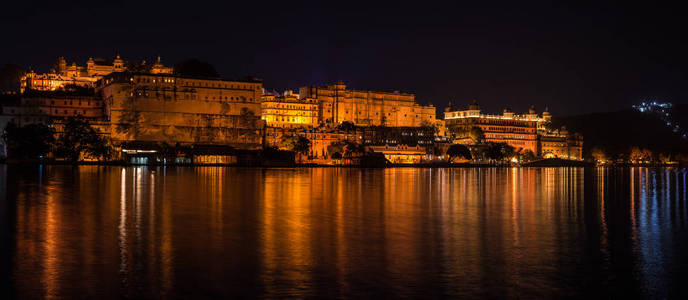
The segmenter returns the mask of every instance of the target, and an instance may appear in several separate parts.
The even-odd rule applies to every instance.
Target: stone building
[[[261,111],[262,82],[258,80],[231,80],[216,78],[185,77],[167,74],[156,74],[121,72],[107,75],[97,83],[97,89],[101,94],[105,102],[105,112],[111,123],[113,142],[118,143],[135,141],[153,143],[219,145],[231,146],[240,149],[252,149],[260,147],[263,123],[260,119]]]
[[[288,128],[301,127],[317,127],[320,123],[318,102],[314,99],[310,98],[300,98],[298,94],[288,91],[281,95],[268,94],[263,95],[261,103],[262,119],[266,122],[267,126]]]
[[[85,66],[79,66],[74,62],[69,66],[64,57],[59,57],[57,62],[51,72],[40,74],[30,71],[21,78],[20,85],[21,94],[27,90],[54,91],[69,85],[75,85],[83,87],[92,87],[97,80],[105,76],[115,72],[123,72],[127,70],[126,63],[118,54],[114,60],[99,59],[89,58]],[[159,55],[156,62],[148,68],[151,74],[172,74],[174,68],[163,65]],[[141,65],[146,65],[144,61]]]
[[[539,148],[538,146],[539,151],[538,155],[547,158],[558,158],[576,160],[583,160],[583,137],[575,133],[570,133],[564,126],[561,129],[544,131],[540,132],[538,136]]]
[[[395,92],[387,92],[365,91],[347,89],[345,84],[340,81],[335,84],[326,86],[308,86],[300,88],[299,93],[302,98],[316,99],[319,104],[320,123],[333,124],[339,124],[346,121],[362,126],[388,126],[392,127],[405,126],[420,126],[426,123],[434,124],[436,117],[435,107],[431,105],[421,105],[415,102],[415,95],[411,94]]]
[[[8,103],[2,106],[2,111],[0,115],[0,128],[5,128],[7,124],[11,122],[19,126],[41,123],[46,124],[51,124],[64,118],[80,116],[92,121],[97,121],[104,120],[104,107],[102,99],[94,94],[92,90],[86,89],[80,92],[74,91],[37,91],[33,90],[23,94],[12,103]]]
[[[529,150],[538,156],[548,158],[559,158],[577,160],[582,160],[583,137],[577,134],[571,133],[564,128],[556,130],[550,128],[552,115],[547,108],[540,116],[532,106],[526,114],[515,114],[509,108],[505,109],[501,115],[495,115],[483,114],[478,104],[474,101],[467,109],[457,109],[450,104],[445,111],[445,123],[448,137],[463,143],[469,143],[473,142],[467,137],[467,132],[474,127],[480,128],[484,134],[486,142],[504,142],[514,147],[517,152]]]
[[[538,148],[537,131],[539,119],[533,108],[527,114],[519,115],[515,114],[509,109],[505,109],[502,115],[495,115],[483,114],[478,104],[474,101],[467,109],[456,109],[450,105],[445,111],[445,123],[448,135],[462,143],[471,143],[467,133],[474,127],[480,128],[485,136],[485,141],[490,142],[503,142],[509,144],[518,151],[531,151],[535,154],[538,153]]]

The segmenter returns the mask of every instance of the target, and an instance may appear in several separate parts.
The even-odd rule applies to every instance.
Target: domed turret
[[[56,68],[56,71],[57,73],[62,75],[66,75],[67,67],[67,63],[64,57],[60,57],[59,56],[58,61]]]
[[[116,73],[124,70],[124,62],[121,58],[119,54],[117,54],[115,60],[114,59],[113,64]]]
[[[512,118],[514,115],[513,111],[509,108],[505,108],[503,111],[503,116],[508,118]]]
[[[531,106],[529,110],[529,114],[537,114],[537,113],[534,106]]]
[[[337,90],[345,90],[346,88],[346,87],[345,83],[341,80],[340,80],[335,83],[334,88]]]
[[[543,113],[542,114],[543,119],[546,121],[550,121],[551,119],[551,115],[548,109],[548,107],[545,107],[545,109]]]
[[[474,98],[472,104],[469,105],[468,109],[471,110],[480,110],[480,107],[477,102]]]

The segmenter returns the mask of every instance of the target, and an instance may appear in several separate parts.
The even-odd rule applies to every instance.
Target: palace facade
[[[53,91],[37,91],[33,90],[23,94],[12,103],[7,103],[2,106],[2,110],[0,116],[0,127],[5,128],[10,121],[18,126],[23,126],[31,124],[51,124],[62,119],[73,116],[80,116],[93,121],[104,120],[104,107],[102,99],[93,94],[92,90],[86,90],[79,92]]]
[[[74,85],[82,87],[92,87],[97,80],[105,76],[115,72],[123,72],[127,70],[126,63],[118,54],[115,59],[111,61],[103,59],[97,59],[89,58],[85,66],[79,66],[74,62],[68,66],[64,57],[59,57],[57,62],[51,72],[40,74],[30,71],[21,78],[20,85],[20,92],[23,93],[28,90],[53,91],[60,89],[68,85]],[[155,74],[171,74],[174,69],[163,65],[160,57],[158,56],[156,63],[150,66],[150,73]],[[146,65],[144,61],[141,65]]]
[[[561,129],[544,131],[539,133],[539,156],[546,158],[559,158],[575,160],[583,160],[583,137],[575,133],[570,133],[564,126]]]
[[[118,143],[134,141],[154,143],[224,145],[242,149],[258,148],[261,144],[260,130],[263,126],[261,111],[262,81],[258,80],[230,80],[215,78],[186,77],[167,74],[158,74],[121,72],[107,75],[98,82],[97,88],[105,102],[105,111],[111,123],[113,142]]]
[[[303,98],[315,99],[319,105],[320,122],[327,124],[339,124],[346,121],[362,126],[388,126],[392,127],[407,126],[420,126],[424,124],[435,124],[436,112],[434,105],[421,105],[415,102],[415,95],[406,93],[366,91],[348,89],[344,83],[340,81],[332,85],[324,86],[308,86],[300,88],[299,95]]]
[[[462,143],[470,143],[470,139],[467,134],[472,128],[477,127],[484,133],[485,142],[503,142],[509,144],[518,151],[532,151],[535,155],[537,152],[537,132],[538,120],[537,116],[532,109],[528,114],[522,115],[516,115],[508,109],[505,109],[502,115],[495,115],[483,114],[478,104],[474,101],[467,109],[462,110],[456,109],[450,105],[445,111],[445,125],[450,136],[454,139]]]
[[[263,95],[261,103],[262,114],[261,118],[266,122],[267,126],[287,128],[302,127],[317,127],[320,123],[318,102],[314,99],[310,98],[302,98],[290,91],[287,91],[282,95],[269,94]]]
[[[474,142],[467,136],[472,128],[479,128],[487,142],[502,142],[514,147],[517,152],[530,151],[535,155],[547,158],[558,158],[578,160],[582,160],[583,137],[577,134],[571,134],[564,128],[560,130],[553,130],[549,128],[551,123],[551,115],[547,108],[540,116],[532,106],[526,114],[516,114],[509,109],[505,109],[501,115],[483,114],[480,107],[475,101],[465,109],[458,109],[450,104],[445,111],[445,124],[449,138],[459,143],[468,144]]]

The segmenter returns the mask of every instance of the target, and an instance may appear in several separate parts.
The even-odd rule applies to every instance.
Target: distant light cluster
[[[645,101],[647,102],[642,102],[638,105],[633,105],[634,109],[642,113],[646,113],[654,115],[659,118],[664,122],[665,122],[666,126],[672,129],[672,131],[678,134],[684,139],[688,139],[688,133],[680,127],[680,124],[672,119],[672,110],[673,104],[668,102],[664,103],[654,101]]]

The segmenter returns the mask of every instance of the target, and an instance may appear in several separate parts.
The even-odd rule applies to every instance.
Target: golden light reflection
[[[13,269],[22,298],[91,297],[96,293],[135,298],[170,295],[200,287],[210,295],[231,295],[239,291],[251,296],[276,297],[291,295],[303,298],[346,294],[357,287],[391,283],[397,295],[431,290],[429,296],[460,297],[467,286],[475,296],[488,298],[498,295],[512,298],[524,296],[514,292],[515,288],[527,288],[535,281],[541,286],[558,284],[551,280],[579,267],[563,262],[578,259],[596,263],[607,271],[630,252],[640,281],[648,282],[667,271],[666,256],[657,255],[656,249],[664,247],[673,222],[686,222],[686,173],[661,171],[652,175],[646,167],[627,170],[567,168],[467,168],[433,169],[407,168],[371,169],[328,168],[254,169],[212,167],[186,168],[51,167],[36,181],[16,184],[16,265]],[[621,234],[630,237],[623,256],[609,238]],[[541,289],[532,294],[546,299],[556,295],[555,290]],[[500,288],[480,282],[499,283]],[[593,258],[579,256],[590,252]],[[680,201],[665,198],[675,195]],[[671,204],[676,210],[664,209]],[[667,191],[665,183],[673,182]],[[677,221],[667,219],[670,213]]]

